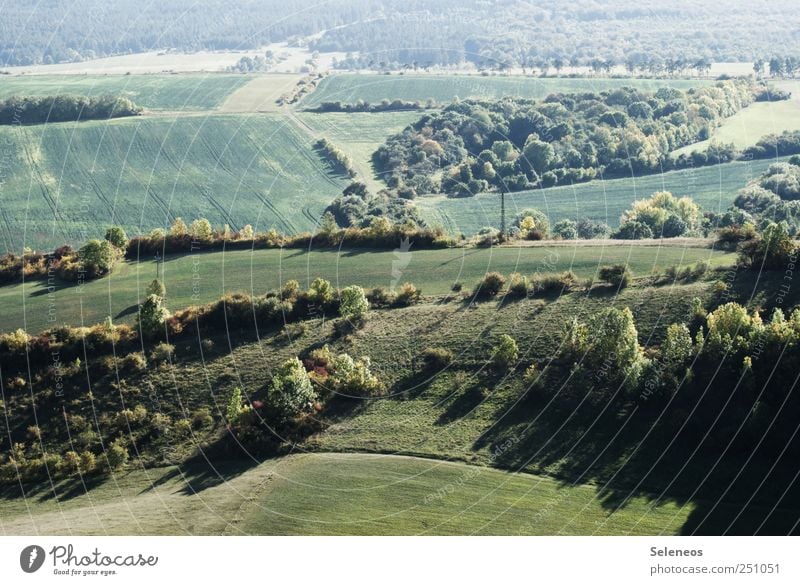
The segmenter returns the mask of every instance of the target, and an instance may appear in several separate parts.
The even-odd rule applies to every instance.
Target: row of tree
[[[0,125],[23,124],[42,124],[42,123],[105,119],[139,115],[144,110],[127,98],[108,95],[96,97],[89,97],[69,95],[56,95],[54,96],[13,96],[0,101]]]

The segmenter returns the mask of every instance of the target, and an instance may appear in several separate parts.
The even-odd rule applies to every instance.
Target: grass
[[[706,211],[721,212],[730,207],[738,191],[751,180],[757,178],[775,159],[745,161],[625,179],[597,180],[572,186],[561,186],[544,189],[511,193],[506,198],[506,208],[510,218],[526,207],[538,208],[548,214],[552,223],[562,219],[579,219],[585,217],[605,222],[613,227],[618,225],[620,215],[636,200],[647,198],[655,191],[666,190],[677,196],[689,196]],[[439,224],[452,233],[472,234],[487,226],[500,227],[500,199],[497,193],[487,193],[468,198],[453,199],[442,196],[423,196],[416,200],[423,217],[431,224]]]
[[[791,92],[793,94],[790,100],[771,102],[757,102],[725,120],[722,125],[713,131],[712,139],[687,146],[677,150],[674,154],[689,153],[695,150],[705,150],[712,141],[725,144],[732,143],[739,149],[744,149],[757,143],[759,139],[768,134],[779,134],[785,131],[791,131],[800,130],[800,83],[795,81],[780,81],[771,83],[775,88]]]
[[[375,193],[386,186],[373,168],[372,155],[385,141],[387,137],[401,131],[408,125],[419,119],[420,112],[349,113],[328,113],[322,114],[306,112],[299,112],[295,116],[318,136],[325,136],[350,156],[358,173]]]
[[[413,458],[351,454],[307,454],[268,461],[253,468],[241,470],[229,463],[205,469],[172,467],[128,472],[99,486],[57,485],[58,500],[49,489],[23,498],[0,498],[0,528],[5,535],[37,534],[60,535],[165,535],[169,534],[336,535],[482,534],[503,535],[542,534],[675,534],[690,511],[671,503],[655,507],[639,497],[617,512],[606,510],[590,486],[564,486],[551,478],[503,472],[487,468]]]
[[[225,449],[199,445],[210,459],[226,461],[213,469],[195,464],[143,471],[134,460],[128,472],[90,486],[89,492],[77,478],[57,485],[57,501],[46,483],[27,489],[27,503],[10,484],[0,492],[0,515],[5,533],[88,533],[433,534],[631,534],[751,532],[766,518],[768,533],[787,532],[799,514],[790,496],[776,509],[792,465],[770,470],[771,461],[757,458],[744,465],[738,455],[714,461],[713,475],[706,477],[710,463],[701,453],[689,458],[681,445],[664,446],[674,434],[666,422],[651,437],[652,417],[627,410],[599,412],[600,407],[562,403],[556,389],[526,390],[519,371],[495,372],[486,366],[490,347],[500,333],[511,333],[519,344],[521,360],[546,364],[564,339],[563,327],[574,317],[613,305],[633,309],[641,344],[658,345],[668,324],[686,319],[693,296],[711,301],[711,281],[654,286],[642,281],[616,295],[600,287],[550,298],[501,303],[489,300],[469,309],[461,302],[428,301],[408,308],[372,312],[364,328],[345,338],[332,336],[333,324],[315,320],[283,330],[220,332],[201,354],[194,334],[177,341],[174,362],[155,364],[118,382],[114,371],[92,375],[92,401],[86,396],[84,371],[65,380],[65,398],[51,401],[43,393],[38,411],[44,444],[49,445],[66,408],[72,414],[102,417],[138,403],[176,419],[204,405],[217,415],[233,385],[242,387],[247,397],[261,397],[275,365],[322,343],[355,356],[370,355],[374,369],[389,386],[386,395],[364,400],[333,399],[318,417],[323,428],[292,450],[313,453],[250,465],[235,462],[251,452],[229,440]],[[456,356],[453,366],[433,377],[418,370],[413,360],[425,347],[450,347]],[[8,390],[5,405],[12,433],[23,434],[29,417],[28,390]],[[768,296],[779,288],[782,273],[767,274],[759,289]],[[146,452],[141,460],[157,461],[161,452]],[[35,392],[46,392],[48,381],[35,382]],[[96,356],[88,354],[85,362],[91,373]],[[422,456],[427,459],[388,457],[384,455]]]
[[[142,107],[153,110],[189,111],[198,110],[212,110],[220,106],[230,94],[247,83],[252,78],[234,74],[182,74],[178,75],[46,75],[4,76],[0,89],[0,100],[14,95],[23,96],[34,96],[64,94],[84,96],[96,96],[109,94],[127,97]]]
[[[397,278],[393,277],[398,255],[391,251],[344,250],[340,251],[272,250],[242,250],[167,257],[160,274],[166,285],[169,307],[173,310],[218,299],[226,292],[263,293],[295,278],[305,287],[318,276],[328,279],[338,287],[357,284],[367,287],[399,285],[407,281],[413,282],[427,295],[447,294],[455,282],[462,282],[468,290],[488,271],[533,273],[571,270],[581,277],[593,277],[600,265],[619,263],[628,264],[635,274],[642,275],[671,266],[685,266],[709,259],[715,266],[730,263],[733,256],[694,243],[661,245],[657,242],[613,245],[580,242],[573,245],[477,249],[411,250],[410,260]],[[0,287],[0,329],[5,331],[23,327],[32,332],[37,332],[58,322],[74,325],[97,323],[110,314],[116,322],[131,322],[146,287],[156,276],[156,263],[149,259],[142,262],[122,262],[110,276],[77,287],[59,284],[51,291],[44,280]]]
[[[264,74],[248,78],[249,80],[229,95],[220,107],[220,111],[234,113],[267,112],[276,112],[279,108],[276,102],[281,96],[290,92],[303,77],[302,75],[292,74]]]
[[[486,468],[406,457],[352,454],[301,455],[288,462],[266,491],[242,510],[241,531],[251,534],[304,535],[466,535],[625,534],[675,534],[690,511],[671,503],[655,508],[641,497],[617,512],[606,511],[591,486],[565,486],[550,478],[504,472]]]
[[[324,78],[315,91],[302,101],[303,107],[315,107],[327,101],[355,102],[360,99],[372,103],[387,99],[417,100],[424,101],[430,98],[447,104],[455,98],[497,98],[505,96],[516,96],[530,98],[542,98],[554,92],[601,91],[623,86],[632,86],[648,91],[667,86],[683,89],[714,83],[710,81],[695,80],[619,79],[591,78],[545,78],[517,76],[441,75],[419,74],[389,75],[365,74],[336,74]]]
[[[67,243],[78,244],[90,237],[101,237],[109,224],[121,224],[130,235],[168,226],[175,215],[188,219],[207,217],[216,227],[228,222],[234,229],[249,223],[259,230],[274,228],[289,234],[314,228],[327,203],[341,191],[348,181],[330,170],[311,147],[312,138],[290,119],[276,115],[161,116],[100,122],[66,123],[37,126],[0,128],[0,146],[10,154],[3,169],[3,204],[0,214],[0,251],[21,251],[23,246],[46,250]]]

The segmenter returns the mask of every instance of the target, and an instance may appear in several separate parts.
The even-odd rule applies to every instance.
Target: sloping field
[[[351,454],[309,454],[268,461],[251,469],[237,469],[229,464],[201,470],[193,467],[138,470],[119,475],[99,487],[61,484],[54,491],[65,499],[59,501],[49,489],[32,494],[28,498],[0,499],[0,531],[5,535],[37,534],[106,535],[222,534],[389,535],[426,534],[675,534],[691,510],[671,503],[653,507],[643,498],[636,498],[616,513],[605,509],[591,486],[563,486],[551,478],[509,473],[482,467],[415,458]]]
[[[385,141],[390,135],[400,132],[408,125],[419,119],[420,112],[347,113],[328,113],[322,114],[306,112],[298,112],[295,117],[307,126],[315,135],[326,137],[350,156],[358,173],[371,189],[376,192],[385,187],[385,183],[381,182],[381,177],[376,173],[372,163],[372,155]]]
[[[410,250],[410,258],[391,251],[369,251],[241,250],[169,257],[160,270],[167,289],[167,305],[174,310],[219,299],[224,293],[239,292],[262,294],[293,278],[306,287],[317,276],[328,279],[338,287],[351,285],[397,287],[408,280],[430,295],[448,293],[455,282],[462,282],[468,290],[488,271],[532,273],[571,270],[581,277],[593,277],[600,265],[627,263],[636,275],[642,275],[671,266],[688,266],[700,260],[710,260],[715,266],[730,263],[734,257],[691,242],[681,245],[663,245],[653,242],[607,246],[594,241],[592,245],[539,246],[535,247],[480,249]],[[136,308],[145,295],[144,290],[156,275],[156,264],[149,257],[140,263],[128,262],[120,264],[111,276],[86,283],[82,288],[58,285],[50,291],[46,280],[0,287],[0,332],[23,327],[33,333],[54,325],[47,317],[53,314],[58,322],[74,325],[98,323],[110,314],[116,322],[132,322]],[[399,278],[392,277],[394,269],[399,269]]]
[[[302,100],[301,106],[312,108],[329,101],[355,102],[360,99],[371,103],[386,99],[421,100],[433,99],[439,102],[449,102],[456,98],[497,98],[507,96],[517,96],[529,98],[542,98],[554,92],[600,91],[623,86],[631,86],[650,91],[666,85],[682,89],[713,83],[707,80],[690,80],[575,78],[546,78],[514,76],[446,75],[422,74],[387,75],[369,74],[336,74],[324,78],[315,91]]]
[[[506,196],[506,207],[509,219],[524,208],[537,208],[548,214],[552,222],[567,218],[576,220],[585,217],[606,222],[613,227],[618,225],[620,216],[634,200],[648,197],[654,192],[662,190],[671,191],[675,196],[690,196],[705,210],[718,212],[726,210],[733,202],[739,189],[758,176],[777,160],[764,160],[738,162],[625,179],[600,180],[574,185],[512,193]],[[423,217],[431,224],[440,224],[451,233],[473,234],[485,226],[500,227],[500,198],[496,192],[467,198],[448,198],[444,196],[424,196],[416,200]]]
[[[206,216],[217,228],[228,222],[234,229],[248,223],[261,230],[272,227],[290,233],[313,228],[328,203],[348,184],[344,178],[332,174],[311,146],[311,138],[289,119],[267,114],[256,116],[162,116],[99,122],[72,123],[0,128],[0,149],[4,154],[0,251],[21,250],[23,244],[39,250],[101,236],[108,224],[119,223],[132,235],[168,225],[175,215],[189,220]]]
[[[740,150],[755,144],[766,134],[779,134],[785,131],[791,131],[800,130],[800,81],[780,81],[769,84],[774,88],[791,92],[793,97],[789,100],[755,103],[725,120],[721,126],[713,130],[712,139],[684,147],[675,151],[675,155],[691,152],[695,150],[705,150],[712,141],[725,144],[732,143]]]
[[[235,74],[190,74],[154,75],[59,75],[3,76],[0,86],[0,100],[12,96],[35,96],[65,94],[80,96],[97,96],[107,94],[129,98],[139,105],[148,109],[181,111],[186,110],[209,110],[217,108],[232,92],[248,83],[253,78]]]
[[[232,113],[263,112],[272,112],[278,109],[276,102],[280,96],[290,91],[303,77],[302,75],[282,74],[265,74],[256,76],[248,76],[246,83],[237,89],[227,97],[220,107],[220,111]]]

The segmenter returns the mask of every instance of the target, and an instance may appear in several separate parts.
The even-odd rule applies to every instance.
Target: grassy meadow
[[[652,507],[645,498],[637,498],[619,511],[605,509],[591,487],[563,485],[553,479],[446,462],[404,457],[357,454],[307,454],[271,460],[249,468],[241,463],[130,470],[99,486],[89,486],[68,498],[69,486],[61,483],[53,490],[29,493],[27,499],[0,497],[0,534],[129,535],[191,534],[196,535],[351,535],[476,534],[499,535],[568,534],[675,534],[691,510],[671,503]],[[453,491],[439,491],[451,485]]]
[[[644,275],[672,266],[689,266],[701,260],[709,260],[714,266],[732,263],[733,255],[709,249],[706,243],[690,242],[645,242],[625,243],[583,242],[558,246],[495,247],[486,249],[466,248],[414,251],[412,245],[410,258],[397,279],[392,276],[399,256],[393,251],[355,250],[241,250],[170,256],[161,264],[160,275],[167,288],[167,304],[173,310],[216,300],[226,293],[235,292],[262,294],[296,278],[305,288],[316,276],[326,278],[339,288],[355,283],[365,287],[396,287],[409,280],[429,296],[449,293],[453,283],[460,282],[469,289],[488,271],[498,271],[507,275],[514,271],[526,274],[572,270],[581,278],[593,277],[601,265],[626,263],[636,275]],[[74,325],[98,323],[110,315],[119,323],[132,322],[147,285],[156,277],[156,263],[148,258],[140,262],[121,262],[110,276],[86,283],[81,287],[58,282],[51,291],[45,279],[0,287],[0,332],[23,327],[32,333],[59,323]]]

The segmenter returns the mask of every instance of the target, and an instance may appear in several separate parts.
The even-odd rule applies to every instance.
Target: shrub
[[[510,335],[502,334],[499,339],[492,352],[492,362],[497,366],[507,368],[513,365],[518,359],[518,347],[516,342]]]
[[[386,308],[395,302],[395,294],[383,287],[374,287],[367,297],[372,306]]]
[[[206,338],[201,340],[201,347],[204,352],[208,352],[212,351],[214,347],[214,342],[210,339]]]
[[[214,420],[208,409],[204,407],[193,412],[191,420],[191,425],[194,430],[198,430],[211,427],[213,424]]]
[[[600,280],[606,282],[615,287],[620,289],[628,286],[633,275],[631,271],[624,265],[613,265],[600,267],[598,276]]]
[[[553,229],[552,227],[553,236],[565,240],[574,240],[578,238],[578,234],[577,225],[575,221],[568,219],[564,219],[554,224]]]
[[[106,231],[104,239],[112,244],[116,249],[123,251],[127,248],[128,240],[127,236],[123,228],[116,226],[112,226]]]
[[[109,466],[111,470],[117,470],[123,467],[127,462],[129,458],[129,454],[127,449],[124,444],[124,442],[121,438],[112,442],[106,450],[106,455]]]
[[[499,294],[505,285],[506,281],[505,277],[501,274],[497,272],[488,272],[483,278],[476,287],[475,292],[475,296],[479,298],[489,298],[494,297]]]
[[[310,407],[317,397],[308,374],[299,359],[291,358],[282,363],[278,368],[269,387],[267,396],[269,404],[279,419],[284,421],[289,419]]]
[[[141,371],[146,369],[147,364],[144,355],[140,352],[134,352],[127,355],[122,359],[120,364],[122,368],[131,371]]]
[[[371,364],[369,356],[354,360],[349,354],[344,353],[335,357],[331,365],[331,374],[328,379],[336,392],[354,395],[371,395],[376,393],[383,387],[376,376],[372,374],[370,370]]]
[[[170,361],[174,355],[175,347],[171,344],[162,342],[157,345],[151,352],[151,358],[156,361]]]
[[[153,295],[158,296],[156,297],[164,298],[166,294],[166,289],[163,283],[159,279],[154,279],[148,286],[146,289],[146,293],[148,296]]]
[[[140,307],[137,319],[138,325],[141,332],[145,337],[154,337],[164,333],[166,320],[170,316],[169,312],[163,305],[163,298],[152,294],[151,293]]]
[[[369,308],[369,303],[365,296],[363,288],[355,285],[344,288],[340,292],[340,315],[346,319],[357,321],[363,319],[366,315]]]
[[[796,247],[792,238],[789,234],[785,223],[769,223],[762,232],[761,237],[744,242],[740,247],[739,259],[742,264],[756,270],[785,269],[794,256]]]
[[[421,357],[423,368],[427,371],[438,371],[443,369],[449,365],[453,359],[453,354],[449,349],[438,347],[436,348],[427,348],[422,352]]]
[[[408,306],[419,301],[421,297],[421,291],[416,288],[416,286],[411,283],[406,282],[400,287],[400,291],[396,294],[395,304],[399,306]]]
[[[463,287],[463,283],[459,282],[461,281],[456,281],[451,287],[451,291],[457,293],[462,291]]]
[[[653,238],[653,233],[651,229],[648,225],[638,221],[627,221],[622,223],[617,231],[612,234],[612,238],[616,239],[631,240],[648,239]]]
[[[667,329],[666,337],[661,349],[663,359],[667,363],[673,366],[678,366],[683,364],[690,357],[693,350],[693,345],[691,335],[688,327],[684,324],[671,324]]]
[[[307,295],[309,302],[323,307],[327,307],[334,301],[335,293],[333,286],[329,281],[321,278],[316,278],[309,287]]]
[[[110,242],[103,240],[92,239],[79,249],[78,257],[88,278],[93,278],[107,273],[112,269],[116,255],[113,247]]]
[[[528,296],[530,285],[528,278],[518,273],[512,273],[509,278],[508,295],[523,298]]]
[[[234,387],[228,400],[225,413],[226,421],[229,426],[235,426],[239,424],[243,415],[250,409],[249,406],[243,404],[242,388],[238,387]]]

